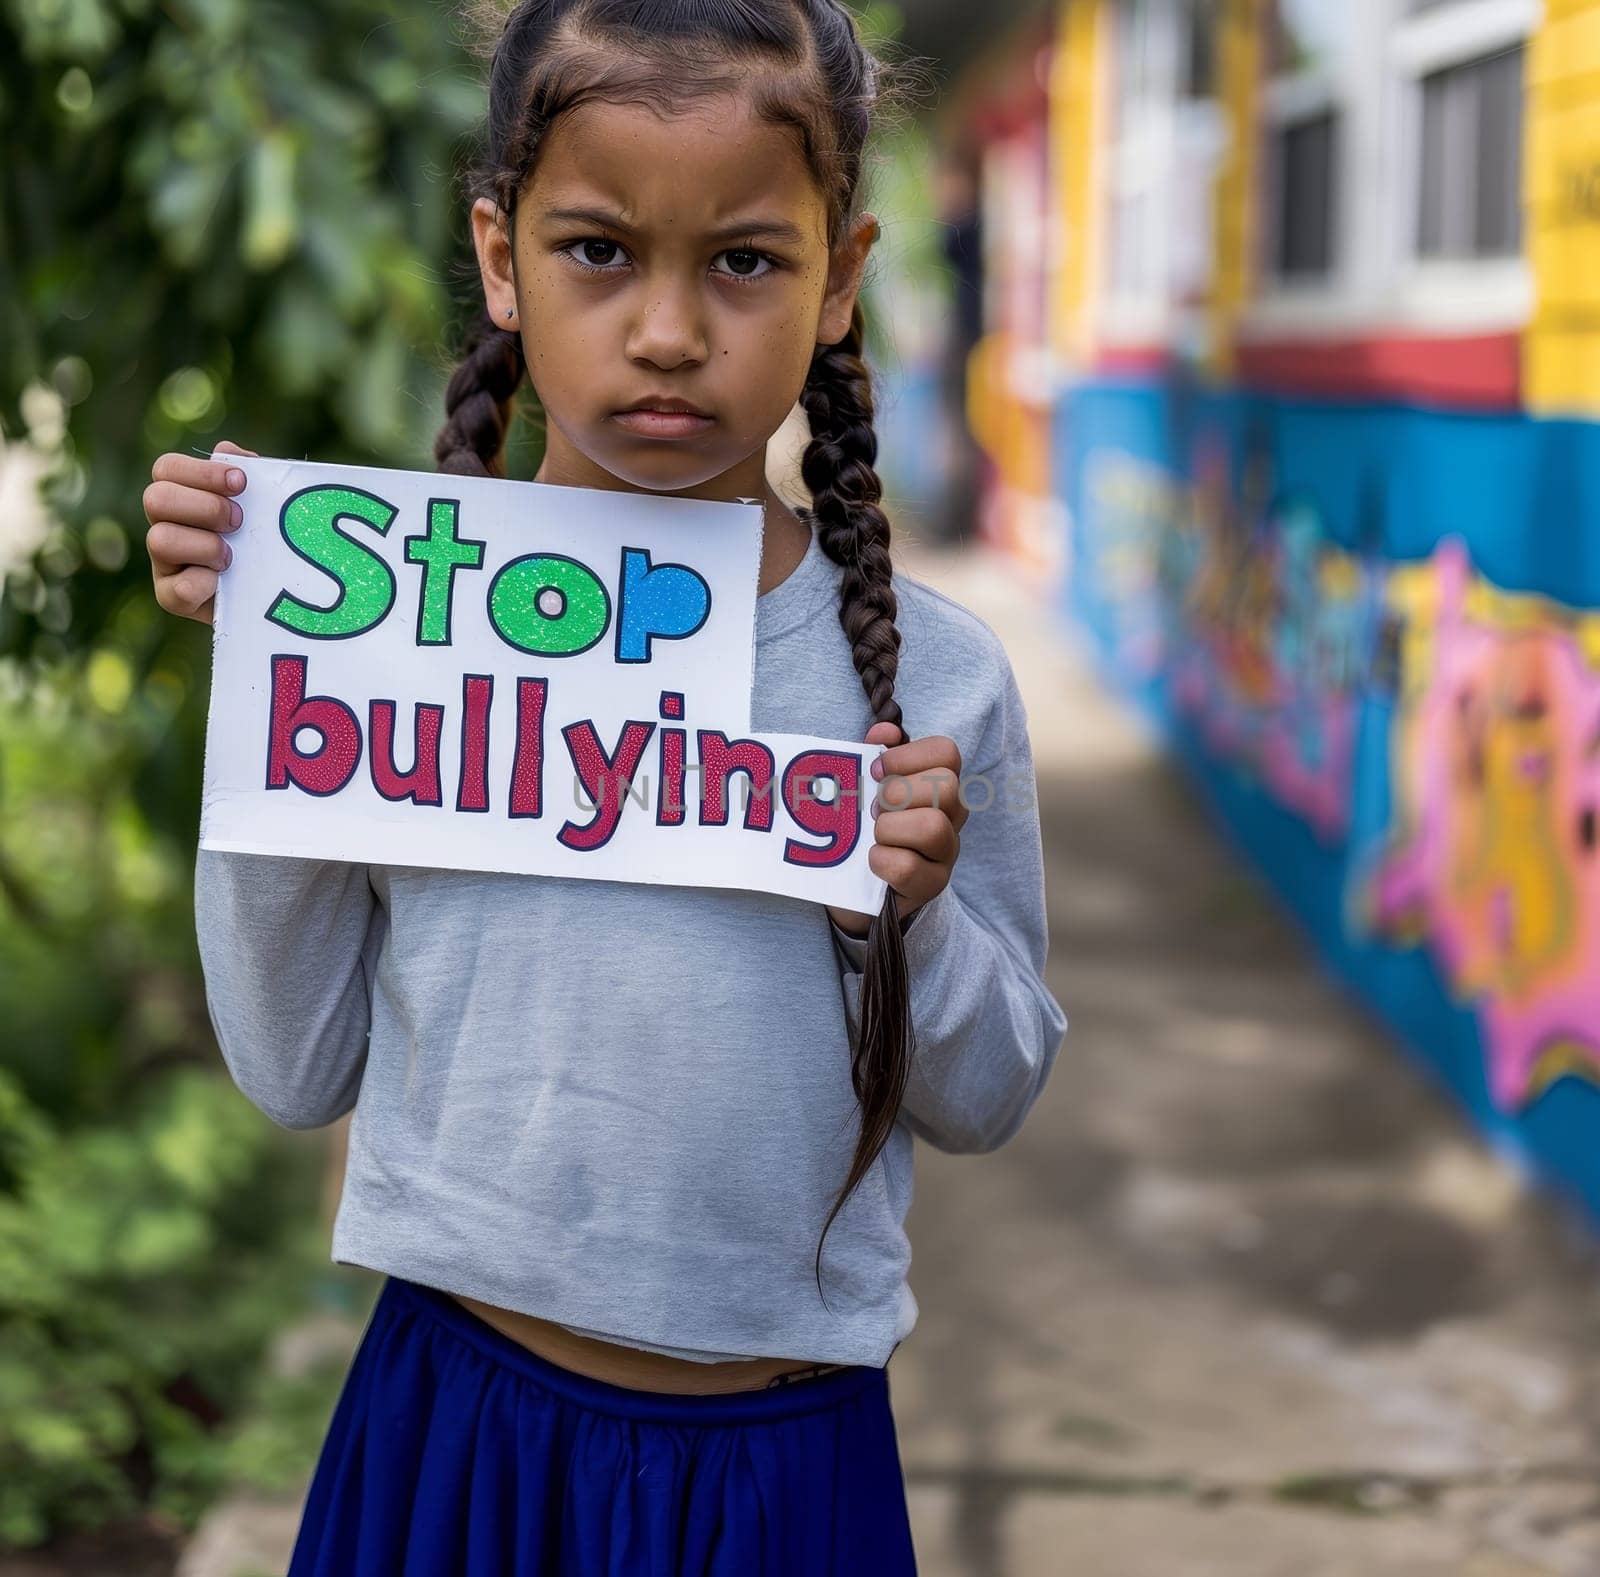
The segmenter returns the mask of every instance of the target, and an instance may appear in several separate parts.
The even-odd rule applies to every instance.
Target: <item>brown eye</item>
[[[733,265],[727,272],[733,277],[743,280],[752,280],[762,278],[773,271],[773,260],[761,252],[751,249],[729,249],[718,255],[730,260]]]
[[[613,261],[613,254],[620,253],[619,243],[600,237],[591,237],[569,244],[559,250],[579,266],[594,272],[612,272],[617,270],[608,265]]]

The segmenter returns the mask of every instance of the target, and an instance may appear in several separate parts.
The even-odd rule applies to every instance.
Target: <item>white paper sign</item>
[[[228,536],[235,558],[218,583],[200,842],[202,848],[396,865],[430,866],[761,890],[876,914],[886,886],[868,867],[876,744],[750,731],[761,506],[398,470],[214,454],[247,473],[242,526]]]

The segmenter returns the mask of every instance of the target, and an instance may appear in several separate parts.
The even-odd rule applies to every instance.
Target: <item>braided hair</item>
[[[875,116],[885,106],[887,66],[864,45],[853,17],[839,0],[521,0],[507,13],[481,0],[478,48],[489,55],[489,110],[481,152],[469,180],[469,197],[491,196],[508,223],[551,124],[589,99],[647,104],[666,111],[692,97],[748,85],[761,118],[792,129],[827,202],[829,247],[836,245],[860,207],[864,152]],[[801,463],[820,549],[841,567],[839,618],[875,721],[904,727],[895,692],[900,641],[891,575],[890,524],[881,507],[871,374],[863,359],[865,322],[858,299],[845,338],[816,350],[799,398],[812,432]],[[822,1244],[833,1221],[887,1143],[901,1104],[915,1046],[904,945],[894,891],[890,889],[868,932],[850,1074],[860,1109],[859,1135],[850,1168],[823,1225],[815,1258],[819,1294]],[[527,369],[522,334],[500,327],[485,308],[467,326],[464,348],[445,388],[446,418],[435,439],[435,463],[445,473],[503,477],[507,432]]]

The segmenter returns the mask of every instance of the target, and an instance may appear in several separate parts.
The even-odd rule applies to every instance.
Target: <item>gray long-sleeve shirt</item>
[[[830,1227],[822,1255],[823,1302],[813,1277],[816,1240],[853,1155],[858,1118],[849,1065],[864,946],[835,928],[821,905],[750,891],[332,862],[199,850],[195,914],[210,1011],[223,1057],[239,1089],[274,1121],[294,1129],[327,1124],[355,1106],[331,1257],[559,1322],[577,1332],[700,1361],[766,1356],[882,1366],[917,1319],[903,1225],[911,1199],[913,1137],[950,1152],[991,1151],[1016,1132],[1049,1075],[1067,1024],[1043,980],[1047,935],[1039,825],[1025,712],[1004,648],[985,622],[930,587],[896,572],[902,650],[896,691],[911,735],[946,734],[959,744],[970,811],[951,885],[913,916],[905,936],[917,1046],[901,1109],[886,1149]],[[753,729],[860,740],[873,721],[837,617],[839,571],[814,540],[798,568],[757,601]]]

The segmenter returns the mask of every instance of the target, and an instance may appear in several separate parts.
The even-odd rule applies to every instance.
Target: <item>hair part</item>
[[[840,0],[521,0],[508,10],[491,0],[469,0],[470,48],[488,63],[489,109],[480,149],[467,176],[467,198],[492,198],[509,227],[551,127],[588,101],[640,104],[666,116],[697,99],[735,92],[748,93],[758,117],[791,132],[826,202],[829,251],[837,247],[861,206],[865,154],[874,125],[900,106],[902,75],[909,82],[915,67],[887,64],[863,43],[856,21]],[[865,318],[858,298],[846,337],[816,351],[799,398],[812,430],[801,464],[820,547],[841,569],[839,618],[875,722],[904,726],[895,693],[900,643],[887,517],[881,507],[871,373],[864,360]],[[915,1050],[904,942],[891,888],[868,932],[850,1074],[860,1109],[860,1130],[851,1165],[822,1227],[815,1264],[819,1294],[822,1244],[837,1214],[873,1166],[893,1130]],[[445,390],[446,418],[435,439],[435,460],[441,472],[503,477],[506,438],[527,369],[522,335],[495,324],[481,298]]]

